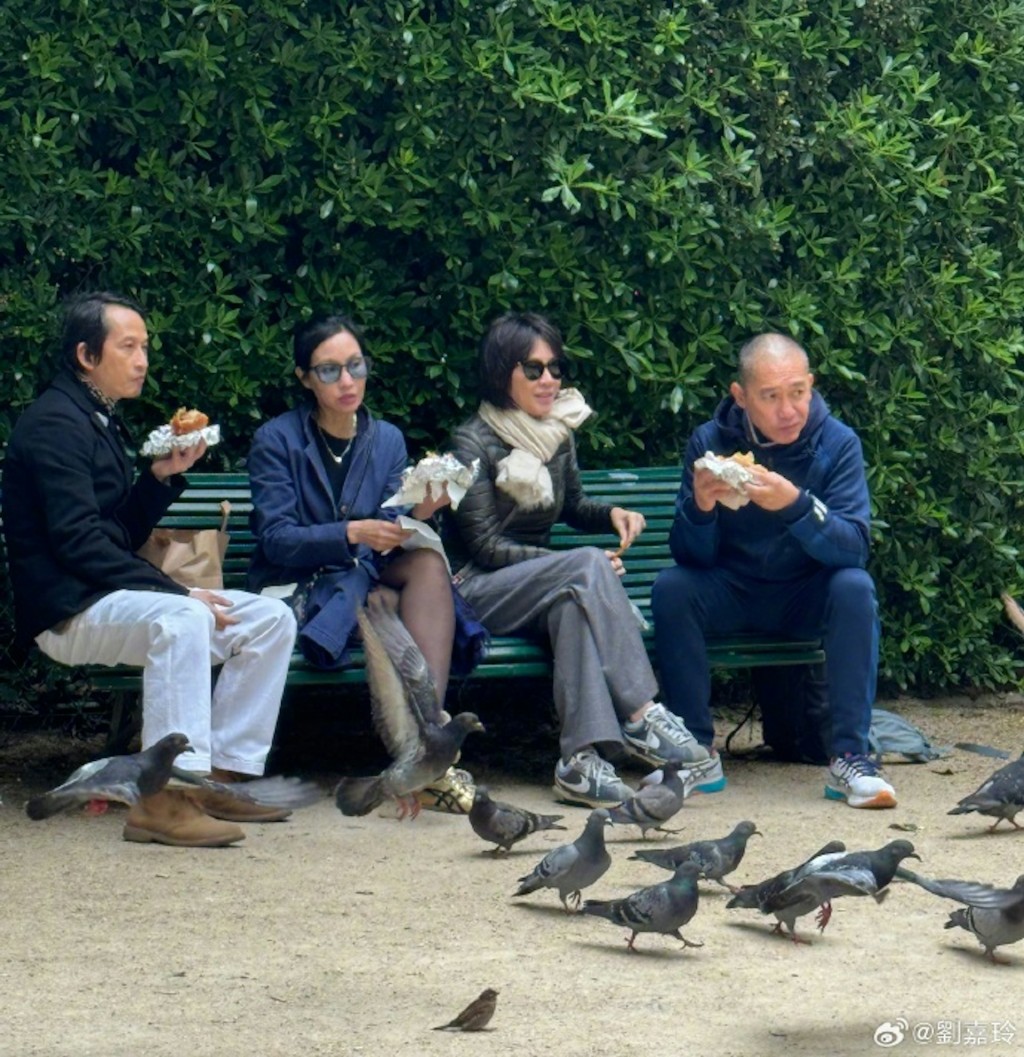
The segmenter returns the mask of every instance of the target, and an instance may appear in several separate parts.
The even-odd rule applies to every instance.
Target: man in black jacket
[[[205,453],[205,443],[174,449],[135,477],[117,412],[117,402],[140,395],[148,369],[148,332],[140,306],[112,293],[77,296],[67,307],[56,378],[18,420],[8,445],[3,478],[4,521],[19,640],[36,642],[45,654],[63,664],[131,664],[143,666],[143,748],[176,730],[186,733],[195,752],[179,758],[179,764],[224,780],[262,774],[274,731],[295,634],[295,619],[284,603],[244,592],[186,589],[134,553],[185,486],[183,474]],[[125,828],[126,839],[192,846],[224,845],[243,838],[242,830],[223,821],[266,821],[286,813],[244,810],[235,802],[215,820],[176,791],[166,790],[131,808]],[[213,691],[212,664],[224,665]]]

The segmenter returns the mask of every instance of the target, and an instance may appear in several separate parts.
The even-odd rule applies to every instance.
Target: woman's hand
[[[205,453],[208,445],[204,439],[195,444],[182,448],[173,448],[168,454],[155,459],[151,465],[151,471],[156,478],[163,482],[173,475],[184,473],[194,465]]]
[[[410,511],[410,516],[418,520],[427,520],[440,508],[450,504],[450,498],[447,491],[447,482],[428,482],[426,486],[427,492],[426,497]],[[434,498],[434,489],[438,490],[438,498]]]
[[[646,519],[642,514],[619,507],[613,507],[610,514],[612,526],[619,537],[620,543],[620,554],[629,548],[646,527]]]
[[[347,527],[347,537],[350,544],[365,544],[375,551],[384,553],[400,545],[412,535],[411,531],[403,530],[397,523],[384,519],[365,519],[367,520],[349,521]]]
[[[212,590],[198,588],[194,588],[189,591],[189,596],[203,602],[214,615],[216,630],[222,630],[231,625],[238,623],[238,619],[224,611],[233,605],[232,601],[224,596]]]

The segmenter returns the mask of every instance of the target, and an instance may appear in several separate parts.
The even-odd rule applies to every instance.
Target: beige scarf
[[[551,412],[546,417],[538,419],[517,408],[501,409],[485,401],[479,407],[480,416],[513,451],[498,463],[496,486],[513,499],[522,510],[549,508],[554,505],[553,485],[547,465],[564,442],[592,413],[581,393],[575,387],[561,391],[555,400]]]

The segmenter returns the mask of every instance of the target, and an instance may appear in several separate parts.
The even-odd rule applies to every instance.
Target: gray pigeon
[[[1016,760],[997,770],[973,793],[961,800],[948,814],[955,815],[976,812],[997,819],[989,828],[990,833],[1005,819],[1018,830],[1024,828],[1015,822],[1015,816],[1024,809],[1024,755]]]
[[[813,898],[822,909],[817,922],[823,931],[830,919],[832,910],[831,901],[841,896],[872,896],[879,904],[887,896],[887,889],[903,859],[910,857],[920,860],[911,842],[904,840],[894,840],[877,850],[849,853],[816,865],[791,882],[777,894],[777,905],[782,908],[796,904],[803,905]]]
[[[530,874],[519,879],[520,886],[513,896],[529,894],[543,888],[556,888],[566,911],[570,910],[568,899],[578,908],[581,900],[581,891],[593,884],[610,868],[611,860],[604,843],[604,828],[611,822],[608,809],[598,808],[589,814],[584,830],[574,842],[558,846],[545,855]]]
[[[167,787],[182,789],[202,808],[217,817],[236,821],[259,822],[281,821],[290,816],[294,809],[310,805],[320,800],[323,794],[316,782],[280,775],[254,778],[249,781],[225,783],[173,766]]]
[[[338,808],[346,815],[366,815],[390,797],[399,803],[399,818],[418,815],[421,806],[415,794],[441,778],[458,757],[465,737],[471,732],[485,730],[475,713],[462,713],[447,721],[437,701],[434,681],[422,653],[391,604],[380,591],[374,591],[356,615],[363,637],[374,724],[394,761],[380,774],[369,777],[343,777],[334,792]]]
[[[475,790],[473,805],[468,816],[473,831],[484,840],[497,845],[491,850],[496,854],[502,851],[508,852],[513,845],[535,832],[547,830],[566,830],[565,826],[556,824],[565,816],[537,814],[501,801],[493,800],[485,786],[478,785]]]
[[[815,910],[819,905],[816,895],[811,894],[801,901],[788,901],[780,906],[779,895],[805,875],[843,856],[847,850],[842,840],[829,842],[798,866],[781,872],[755,885],[743,886],[726,905],[727,909],[741,908],[757,909],[763,914],[774,914],[777,920],[771,932],[782,935],[784,926],[788,928],[791,939],[796,943],[810,943],[810,941],[799,937],[795,930],[795,922],[797,918]]]
[[[120,802],[132,806],[142,798],[158,792],[166,786],[171,775],[174,761],[181,753],[193,751],[185,734],[171,732],[147,749],[135,754],[103,758],[86,764],[79,768],[61,785],[39,796],[31,798],[26,804],[26,813],[32,820],[41,820],[72,807],[96,800]]]
[[[698,841],[668,849],[640,849],[631,856],[630,860],[641,860],[672,871],[685,861],[694,861],[700,866],[702,878],[717,882],[734,893],[739,890],[724,880],[725,876],[736,869],[744,856],[748,840],[753,835],[761,835],[753,821],[743,821],[736,826],[728,836],[714,840]]]
[[[946,879],[932,880],[902,868],[896,872],[898,877],[911,881],[933,894],[966,904],[965,908],[953,911],[944,927],[948,929],[958,927],[974,934],[985,950],[985,955],[993,962],[1007,964],[1006,960],[998,958],[994,952],[996,947],[1017,942],[1024,938],[1024,874],[1020,875],[1011,889],[999,889],[987,884]]]
[[[662,824],[674,816],[683,806],[686,794],[696,781],[693,772],[685,769],[683,763],[669,762],[644,779],[634,796],[609,809],[611,821],[615,824],[627,825],[632,824],[639,827],[644,838],[650,829],[662,830]],[[686,779],[680,773],[681,769],[685,772]]]
[[[621,899],[607,901],[587,899],[582,906],[582,913],[604,918],[614,923],[630,929],[631,933],[626,942],[628,950],[636,952],[634,942],[638,933],[649,932],[670,935],[681,941],[685,947],[700,947],[704,944],[688,941],[679,930],[691,920],[697,911],[699,898],[697,881],[700,874],[700,867],[697,863],[689,861],[679,865],[669,880],[641,889]]]

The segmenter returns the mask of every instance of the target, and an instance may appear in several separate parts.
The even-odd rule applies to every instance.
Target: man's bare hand
[[[349,543],[354,544],[363,543],[382,554],[400,545],[413,534],[403,529],[396,523],[383,519],[367,519],[348,522],[347,533]]]
[[[158,480],[163,481],[176,474],[184,473],[194,465],[205,453],[208,445],[204,439],[195,444],[182,448],[175,448],[168,454],[155,459],[151,466],[151,471]]]
[[[732,485],[706,468],[694,470],[693,489],[693,498],[698,509],[706,513],[711,512],[720,501],[736,497],[736,490]]]
[[[791,505],[799,498],[800,490],[784,476],[759,466],[754,466],[750,467],[755,477],[745,485],[745,491],[752,503],[767,511],[779,511]]]
[[[233,617],[226,612],[233,604],[231,600],[213,590],[194,588],[189,591],[190,597],[200,600],[210,609],[214,616],[216,629],[221,630],[238,622],[238,618]]]
[[[618,507],[613,507],[610,513],[611,524],[619,538],[620,546],[617,557],[626,551],[639,536],[646,527],[646,519],[641,513]]]

